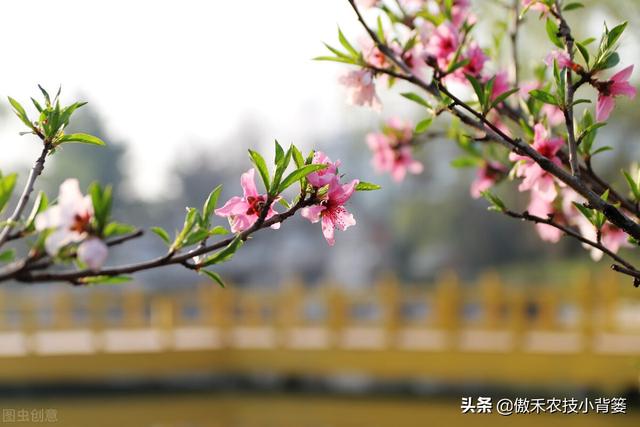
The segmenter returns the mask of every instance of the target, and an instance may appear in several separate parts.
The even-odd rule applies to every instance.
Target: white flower
[[[80,243],[77,253],[80,261],[87,264],[92,270],[99,270],[107,256],[107,245],[98,238],[89,236],[91,220],[93,216],[93,207],[90,195],[83,196],[77,179],[67,179],[61,185],[59,190],[58,203],[37,216],[35,220],[36,230],[41,231],[48,229],[54,230],[47,238],[45,242],[45,250],[51,255],[56,255],[61,248],[72,243]]]

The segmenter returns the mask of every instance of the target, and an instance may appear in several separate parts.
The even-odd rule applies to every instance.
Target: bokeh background
[[[64,178],[77,176],[84,187],[94,180],[113,184],[116,196],[115,218],[144,227],[159,225],[171,230],[181,225],[185,206],[200,206],[212,187],[224,183],[223,201],[240,191],[239,175],[250,166],[245,149],[252,147],[271,153],[274,139],[306,149],[320,149],[341,160],[348,176],[382,184],[384,190],[351,198],[350,207],[359,224],[338,235],[335,247],[328,248],[318,227],[296,217],[279,231],[261,233],[218,271],[231,283],[227,289],[217,289],[192,273],[171,267],[136,275],[135,282],[118,287],[8,286],[2,292],[4,342],[0,339],[1,408],[57,408],[61,425],[98,425],[117,411],[121,425],[232,426],[293,425],[421,425],[430,421],[452,424],[470,420],[458,415],[461,396],[628,396],[630,416],[580,416],[577,423],[638,423],[638,380],[640,373],[640,300],[629,282],[607,273],[607,263],[593,264],[579,244],[567,240],[553,246],[541,242],[530,225],[509,220],[487,211],[485,202],[468,197],[473,171],[450,168],[449,162],[460,154],[454,144],[435,138],[417,153],[426,171],[399,184],[373,173],[363,136],[392,115],[420,120],[419,113],[394,92],[380,91],[385,106],[382,114],[346,105],[337,78],[345,67],[310,60],[324,52],[321,41],[335,42],[337,24],[354,40],[362,33],[346,1],[208,2],[201,1],[89,2],[8,1],[0,6],[3,59],[0,93],[25,102],[37,93],[37,83],[53,90],[62,84],[64,100],[87,99],[72,128],[97,135],[109,143],[106,148],[70,146],[51,159],[38,186],[53,195]],[[640,5],[634,0],[584,1],[590,7],[570,13],[578,39],[599,35],[604,23],[631,22],[620,45],[621,65],[638,63]],[[83,355],[39,351],[38,332],[58,331],[163,330],[156,347],[109,352],[103,339]],[[624,100],[599,137],[600,144],[616,147],[594,159],[594,166],[621,188],[625,186],[619,170],[638,157],[637,102]],[[18,171],[24,177],[39,149],[35,140],[18,136],[21,126],[5,104],[0,111],[1,171]],[[520,38],[521,65],[525,70],[540,62],[550,47],[541,23],[529,13]],[[499,21],[507,16],[499,1],[474,1],[480,24],[475,33],[485,47],[501,36]],[[151,258],[164,249],[159,239],[147,236],[110,254],[112,263]],[[281,340],[295,327],[304,329],[298,341],[327,348],[287,350]],[[186,341],[199,348],[175,350],[175,328],[188,329]],[[508,183],[498,191],[517,207],[527,203]],[[77,345],[78,336],[53,334],[52,341]],[[524,424],[539,421],[534,414],[516,420]],[[474,416],[472,422],[511,422]],[[561,422],[564,418],[545,417],[545,422]],[[464,336],[476,344],[465,347]]]

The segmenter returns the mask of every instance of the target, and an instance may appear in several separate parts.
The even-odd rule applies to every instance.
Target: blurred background
[[[486,211],[486,202],[470,199],[468,188],[475,171],[450,168],[449,162],[459,155],[456,145],[436,138],[417,153],[426,170],[399,185],[372,171],[364,137],[392,115],[420,120],[418,112],[394,92],[381,91],[383,114],[345,105],[345,91],[336,82],[344,67],[310,60],[324,52],[322,42],[335,43],[337,24],[354,41],[362,33],[346,0],[208,3],[203,1],[99,2],[33,0],[0,4],[3,62],[0,92],[24,102],[36,95],[38,82],[51,90],[62,84],[64,101],[87,100],[72,128],[100,136],[109,145],[105,148],[70,146],[49,161],[38,187],[53,195],[64,178],[76,175],[84,187],[94,180],[113,184],[116,196],[114,218],[143,227],[160,226],[170,230],[181,226],[185,206],[198,206],[215,185],[224,184],[222,201],[240,192],[239,175],[248,169],[247,147],[271,153],[274,140],[322,150],[341,162],[348,177],[379,183],[384,190],[351,198],[349,207],[358,221],[329,249],[318,226],[296,217],[279,231],[261,233],[232,261],[219,269],[230,285],[222,290],[184,269],[170,267],[136,275],[134,284],[72,288],[66,285],[6,286],[0,295],[0,405],[3,409],[57,409],[57,422],[63,425],[240,426],[303,425],[315,426],[406,425],[515,422],[532,425],[543,415],[521,415],[517,419],[459,415],[461,396],[577,397],[628,397],[627,416],[544,416],[545,422],[572,422],[590,425],[637,425],[640,372],[640,299],[630,282],[608,272],[606,262],[592,263],[580,245],[568,240],[555,245],[542,244],[532,227]],[[621,66],[638,63],[640,5],[634,0],[610,2],[584,1],[589,7],[569,15],[578,39],[599,35],[604,23],[630,22],[620,48]],[[600,131],[599,143],[617,148],[594,158],[594,166],[624,190],[620,169],[638,157],[637,103],[622,99],[608,126]],[[34,139],[19,136],[20,124],[4,103],[0,112],[1,172],[19,172],[24,179],[40,148]],[[520,40],[521,64],[525,70],[540,62],[550,47],[537,16],[529,13]],[[499,1],[474,1],[480,24],[475,33],[485,48],[501,37],[499,21],[508,18]],[[161,240],[147,236],[111,252],[109,263],[148,259],[164,250]],[[507,184],[497,191],[515,206],[526,207],[526,201]]]

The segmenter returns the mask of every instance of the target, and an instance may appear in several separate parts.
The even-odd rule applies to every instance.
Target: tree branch
[[[500,141],[510,149],[518,154],[528,157],[538,164],[542,169],[559,179],[585,198],[591,207],[603,213],[612,224],[621,229],[631,236],[640,241],[640,226],[629,218],[616,207],[604,200],[576,176],[570,173],[541,154],[528,144],[524,143],[519,139],[512,138],[503,132],[481,114],[449,92],[445,86],[434,77],[434,82],[428,84],[412,73],[410,68],[402,60],[397,58],[393,51],[380,40],[375,33],[365,22],[354,0],[348,0],[359,20],[380,51],[402,70],[405,74],[404,80],[415,84],[435,97],[439,98],[439,92],[443,93],[454,101],[447,108],[451,113],[460,118],[463,122],[487,133],[490,138]],[[472,115],[477,120],[472,120],[458,110],[457,105]]]
[[[0,248],[4,245],[8,239],[11,230],[19,220],[29,200],[30,196],[33,191],[35,182],[38,177],[43,172],[46,157],[51,148],[48,142],[44,140],[44,146],[42,151],[31,170],[22,193],[14,210],[7,223],[0,233]]]

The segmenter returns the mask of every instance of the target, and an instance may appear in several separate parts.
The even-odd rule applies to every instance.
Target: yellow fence
[[[145,294],[135,286],[79,288],[62,287],[43,293],[4,291],[0,296],[0,382],[20,380],[94,380],[112,377],[169,375],[193,372],[258,373],[271,372],[292,375],[331,375],[354,374],[385,378],[544,386],[568,385],[613,390],[637,388],[640,371],[640,291],[619,283],[617,276],[606,273],[592,279],[587,272],[575,276],[572,283],[549,286],[521,287],[505,285],[496,274],[487,274],[475,284],[461,284],[451,273],[432,285],[401,287],[393,277],[385,277],[371,287],[352,292],[329,282],[312,288],[293,282],[274,290],[207,287],[161,294]]]

